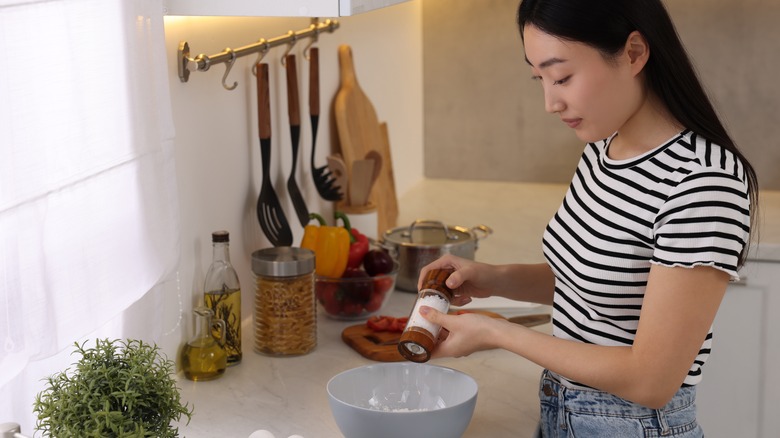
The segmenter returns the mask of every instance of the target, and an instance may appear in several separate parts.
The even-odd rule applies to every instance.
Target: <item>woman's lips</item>
[[[577,118],[573,119],[562,119],[563,122],[573,129],[577,128],[580,124],[582,120],[581,118]]]

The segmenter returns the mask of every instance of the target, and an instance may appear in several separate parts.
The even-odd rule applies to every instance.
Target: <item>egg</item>
[[[250,435],[249,438],[275,438],[275,436],[270,432],[266,430],[257,430]]]

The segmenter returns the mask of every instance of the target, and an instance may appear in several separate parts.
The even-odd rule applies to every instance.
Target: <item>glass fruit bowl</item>
[[[399,268],[399,264],[395,261],[391,272],[374,276],[333,278],[315,275],[315,295],[320,306],[330,318],[345,320],[360,320],[378,314],[387,302],[395,288],[396,279]]]

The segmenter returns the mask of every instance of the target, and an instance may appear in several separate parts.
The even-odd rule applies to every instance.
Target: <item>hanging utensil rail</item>
[[[329,19],[321,22],[315,18],[309,28],[298,31],[290,31],[285,35],[269,39],[262,38],[255,43],[235,49],[227,48],[220,52],[211,56],[200,54],[193,58],[190,55],[189,45],[185,40],[180,43],[178,51],[178,76],[182,82],[188,82],[191,71],[206,71],[215,64],[226,63],[226,71],[223,77],[223,86],[227,89],[232,90],[236,84],[232,87],[225,85],[225,80],[236,59],[245,56],[257,53],[261,54],[260,59],[269,50],[274,47],[286,44],[293,45],[300,39],[313,38],[309,45],[317,40],[319,34],[323,32],[333,33],[340,25],[338,21]]]

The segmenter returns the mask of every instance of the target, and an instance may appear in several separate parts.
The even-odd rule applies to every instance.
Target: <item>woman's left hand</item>
[[[505,320],[476,313],[466,313],[457,315],[445,314],[433,308],[426,306],[422,306],[419,311],[427,320],[442,327],[439,337],[439,343],[432,353],[432,358],[443,357],[463,357],[475,352],[497,348],[499,344],[498,337],[505,335],[506,330],[502,330],[501,324],[511,324]],[[516,325],[515,326],[522,329],[522,326]]]

